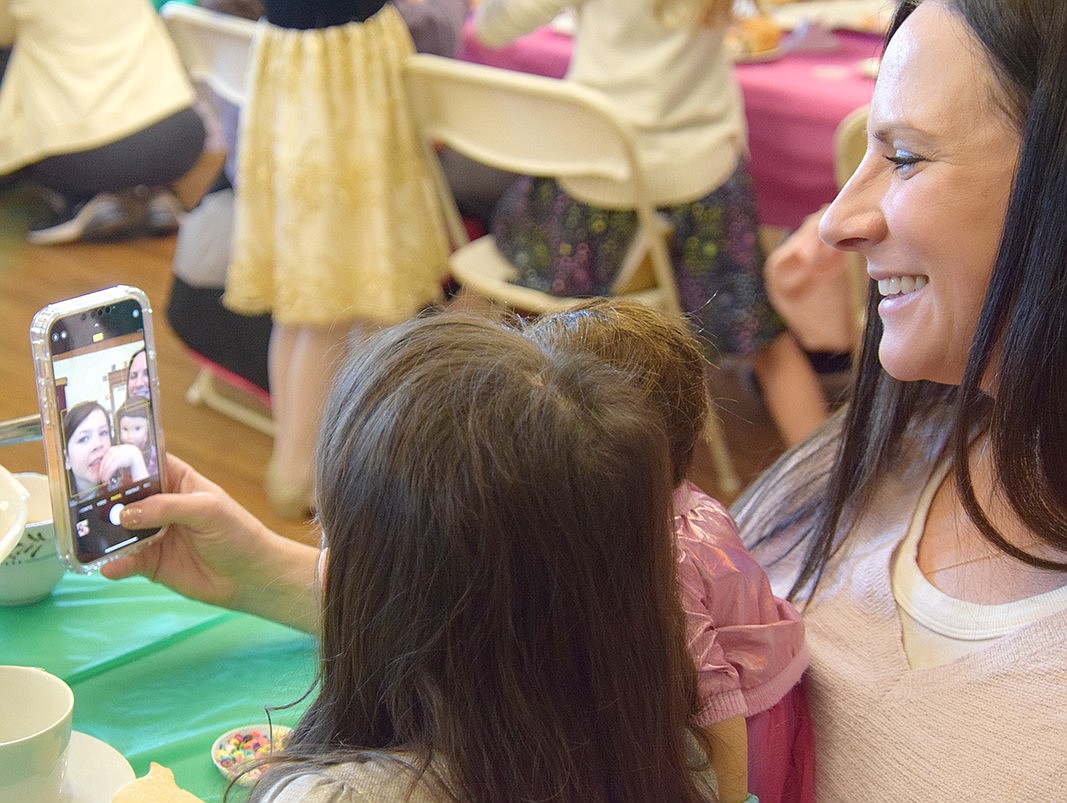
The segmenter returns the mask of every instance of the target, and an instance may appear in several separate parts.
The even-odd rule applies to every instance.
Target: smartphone
[[[48,305],[34,316],[30,333],[57,542],[63,563],[74,572],[90,573],[109,560],[136,548],[161,534],[162,529],[128,530],[120,525],[120,513],[126,505],[162,491],[165,486],[163,440],[151,308],[146,293],[132,286],[118,286]]]

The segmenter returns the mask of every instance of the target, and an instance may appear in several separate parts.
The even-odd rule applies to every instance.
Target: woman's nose
[[[886,233],[886,223],[879,203],[881,196],[870,166],[872,155],[868,153],[857,170],[847,182],[827,209],[820,222],[819,236],[825,243],[838,250],[863,252],[867,248],[883,239]]]

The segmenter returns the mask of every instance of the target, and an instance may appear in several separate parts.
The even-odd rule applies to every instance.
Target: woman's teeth
[[[924,276],[904,276],[887,278],[878,280],[878,285],[879,293],[883,296],[888,296],[904,294],[908,294],[922,288],[928,283],[928,279]]]

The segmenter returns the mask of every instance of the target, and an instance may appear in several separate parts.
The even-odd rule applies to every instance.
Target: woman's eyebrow
[[[890,121],[877,126],[869,128],[869,136],[873,139],[884,144],[890,144],[894,138],[903,135],[907,135],[924,138],[929,138],[929,132],[902,121]]]

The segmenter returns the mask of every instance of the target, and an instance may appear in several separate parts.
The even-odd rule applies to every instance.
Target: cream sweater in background
[[[0,176],[47,157],[100,147],[137,132],[193,104],[194,92],[161,19],[147,0],[0,0],[0,46],[16,44],[0,87]]]
[[[650,0],[482,0],[474,17],[478,39],[488,46],[499,47],[551,20],[566,7],[574,6],[577,18],[574,51],[566,78],[601,91],[636,129],[639,149],[650,180],[649,194],[656,206],[681,204],[701,198],[722,184],[734,171],[746,147],[746,129],[741,96],[724,43],[724,30],[698,26],[666,26],[654,17]],[[606,206],[625,206],[628,201],[595,184],[570,180],[565,188],[581,200]]]

